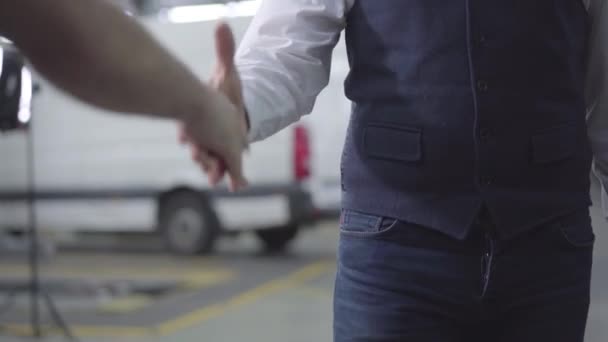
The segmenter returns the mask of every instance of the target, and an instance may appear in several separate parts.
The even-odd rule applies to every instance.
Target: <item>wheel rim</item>
[[[168,225],[169,240],[174,248],[179,251],[191,252],[196,251],[203,235],[205,230],[205,224],[203,219],[198,211],[192,208],[181,208],[175,212]]]

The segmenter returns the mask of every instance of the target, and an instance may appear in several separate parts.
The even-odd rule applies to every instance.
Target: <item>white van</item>
[[[299,123],[265,141],[254,144],[245,161],[245,172],[251,184],[248,190],[233,195],[223,188],[211,189],[206,178],[190,159],[187,149],[177,144],[175,123],[132,116],[112,115],[75,101],[41,79],[39,92],[33,99],[33,118],[29,129],[34,148],[34,189],[39,226],[45,230],[79,232],[151,232],[159,229],[164,235],[167,247],[175,253],[190,254],[210,251],[217,236],[224,232],[254,231],[269,249],[281,249],[296,236],[299,227],[313,216],[314,208],[310,193],[312,171],[310,122]],[[27,135],[22,131],[0,134],[0,230],[19,230],[27,226],[28,167],[26,149]],[[144,22],[152,33],[201,77],[209,75],[215,60],[213,37],[216,21],[200,21],[178,24],[150,19]],[[243,34],[251,18],[244,17],[227,20],[239,38]],[[133,58],[146,58],[134,51]]]

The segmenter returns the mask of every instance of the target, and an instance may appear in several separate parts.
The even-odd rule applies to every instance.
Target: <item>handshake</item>
[[[60,89],[89,104],[116,112],[175,119],[182,123],[180,139],[190,147],[193,158],[209,176],[212,185],[216,185],[228,173],[232,191],[247,186],[242,167],[242,155],[247,146],[247,127],[240,80],[234,65],[235,43],[231,29],[225,24],[220,24],[215,31],[216,48],[218,61],[210,85],[206,85],[156,41],[143,27],[106,1],[82,1],[60,0],[50,1],[21,0],[17,1],[0,1],[0,33],[11,41],[40,74]],[[0,72],[4,52],[0,44]],[[143,58],[133,58],[132,51],[136,51]]]
[[[188,114],[180,127],[179,140],[190,148],[192,158],[208,176],[211,185],[216,186],[227,174],[230,181],[230,190],[235,191],[247,186],[247,182],[244,176],[242,162],[243,152],[249,147],[247,138],[248,126],[243,100],[241,82],[234,64],[235,44],[233,33],[227,24],[220,24],[217,28],[215,34],[215,45],[217,57],[217,62],[209,83],[212,89],[209,96],[201,96],[203,111],[197,106],[191,109],[195,112]]]

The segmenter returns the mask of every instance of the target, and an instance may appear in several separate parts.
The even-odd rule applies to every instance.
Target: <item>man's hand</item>
[[[224,94],[214,91],[210,96],[202,97],[203,101],[201,107],[195,106],[192,110],[192,115],[188,115],[181,129],[181,140],[188,143],[192,149],[192,158],[202,166],[204,171],[208,173],[212,184],[216,185],[227,171],[230,177],[230,188],[235,191],[247,185],[242,168],[242,155],[247,146],[246,132],[242,128],[242,110],[235,106]]]
[[[218,25],[215,32],[216,52],[218,61],[210,81],[210,85],[217,90],[223,93],[232,103],[237,108],[238,114],[234,123],[239,129],[238,135],[245,137],[248,130],[242,95],[242,88],[240,79],[234,63],[234,57],[236,48],[233,34],[230,28],[227,24],[223,23]],[[190,146],[193,160],[197,162],[208,175],[212,185],[217,185],[227,172],[232,175],[232,170],[229,163],[225,160],[218,156],[214,149],[205,144],[198,143],[187,127],[182,127],[180,134],[180,140]],[[240,182],[234,183],[234,179],[232,176],[232,190],[245,186],[245,182]]]

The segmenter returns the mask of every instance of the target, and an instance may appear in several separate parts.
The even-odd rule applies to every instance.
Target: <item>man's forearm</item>
[[[87,102],[115,111],[139,113],[188,120],[184,116],[205,101],[211,91],[157,42],[139,25],[115,7],[101,0],[20,0],[0,2],[0,34],[7,36],[20,48],[39,72],[60,87]]]

